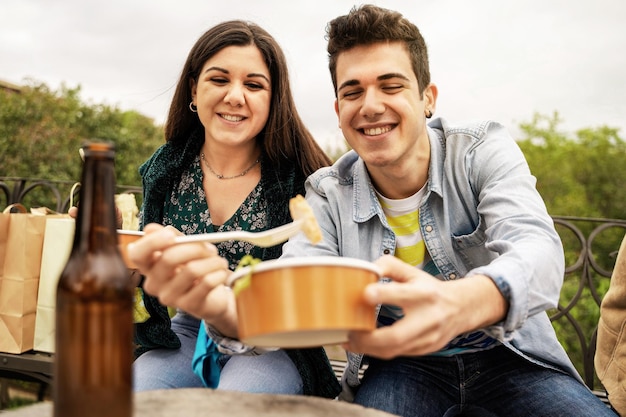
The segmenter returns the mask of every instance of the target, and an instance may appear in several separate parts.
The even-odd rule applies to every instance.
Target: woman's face
[[[204,63],[197,82],[192,85],[192,99],[197,108],[198,116],[205,129],[205,139],[228,145],[238,145],[254,139],[266,124],[269,116],[271,97],[271,85],[270,72],[258,48],[252,44],[248,46],[231,46],[224,48]]]

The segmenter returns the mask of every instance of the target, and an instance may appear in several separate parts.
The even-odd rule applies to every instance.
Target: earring
[[[425,117],[429,119],[433,116],[433,112],[429,109],[426,109],[425,113]]]
[[[189,104],[189,108],[192,112],[197,113],[197,106],[194,105],[192,100]]]

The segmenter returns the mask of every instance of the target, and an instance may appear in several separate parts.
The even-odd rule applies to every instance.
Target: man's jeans
[[[530,363],[505,347],[501,346],[483,352],[463,354],[451,357],[426,356],[422,357],[403,357],[387,361],[370,358],[369,364],[355,398],[356,403],[406,417],[432,417],[471,416],[491,417],[564,416],[598,417],[617,416],[585,386],[570,375]]]

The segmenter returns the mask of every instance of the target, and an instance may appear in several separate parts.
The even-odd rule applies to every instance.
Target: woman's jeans
[[[255,393],[286,394],[303,394],[303,382],[297,368],[283,349],[256,356],[240,355],[224,356],[219,360],[223,364],[218,389],[231,390]]]
[[[133,364],[134,382],[134,391],[140,391],[162,389],[203,387],[202,380],[192,371],[192,359],[194,354],[200,321],[192,316],[184,313],[178,313],[172,320],[171,328],[178,335],[182,346],[178,349],[153,349],[141,355]],[[219,360],[223,366],[220,377],[219,389],[225,389],[257,393],[290,394],[303,394],[303,382],[297,369],[285,351],[280,350],[257,356],[246,356],[242,355],[232,356],[225,355]]]
[[[198,387],[203,387],[202,380],[192,371],[192,361],[200,324],[200,320],[188,314],[178,313],[172,318],[171,329],[178,335],[182,346],[178,349],[153,349],[141,355],[134,362],[133,367],[134,391],[140,391],[162,389]]]
[[[462,354],[450,357],[429,356],[419,357],[402,357],[387,361],[370,358],[369,364],[355,398],[356,403],[406,417],[433,417],[470,416],[493,417],[564,416],[599,417],[616,415],[585,386],[570,375],[530,363],[504,346],[481,352]]]

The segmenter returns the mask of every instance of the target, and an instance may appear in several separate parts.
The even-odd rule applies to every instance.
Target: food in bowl
[[[127,250],[128,244],[129,244],[139,239],[144,233],[140,231],[131,230],[127,230],[117,229],[118,241],[118,246],[123,259],[126,265],[130,269],[136,269],[136,265],[128,258]]]
[[[368,284],[377,282],[381,275],[378,268],[372,263],[353,258],[324,256],[326,257],[304,257],[270,260],[239,269],[232,274],[228,282],[235,294],[240,340],[247,344],[264,347],[301,348],[337,344],[347,341],[348,332],[354,330],[373,330],[375,326],[375,307],[366,304],[362,293]]]
[[[294,221],[299,220],[303,221],[301,228],[304,233],[311,243],[316,244],[322,240],[321,230],[312,210],[305,199],[302,195],[298,195],[290,199],[289,206],[290,213]]]

